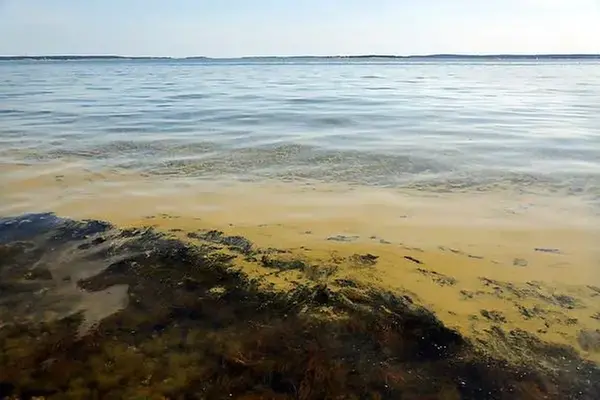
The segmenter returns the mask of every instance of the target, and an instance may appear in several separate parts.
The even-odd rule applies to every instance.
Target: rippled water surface
[[[149,173],[250,179],[277,178],[301,178],[382,185],[462,188],[517,184],[520,189],[537,187],[598,197],[600,182],[600,63],[594,61],[486,62],[303,62],[131,61],[111,61],[46,62],[16,61],[0,63],[0,161],[9,163],[53,159],[85,159],[107,168],[131,168]]]

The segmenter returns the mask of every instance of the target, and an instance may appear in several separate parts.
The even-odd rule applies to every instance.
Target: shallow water
[[[315,62],[82,61],[78,62],[0,62],[0,217],[13,217],[27,213],[54,212],[60,217],[107,221],[121,228],[150,227],[192,245],[206,245],[206,231],[215,229],[248,240],[264,251],[276,250],[276,260],[236,258],[233,266],[275,289],[292,292],[300,285],[327,285],[335,291],[347,281],[404,296],[435,313],[440,322],[495,357],[521,364],[520,351],[504,348],[497,332],[525,332],[543,343],[569,347],[586,360],[599,363],[600,211],[600,64],[596,62],[426,62],[367,63]],[[77,282],[56,280],[57,289],[33,303],[58,308],[53,317],[80,312],[100,326],[128,307],[122,281],[113,292],[83,290]],[[42,257],[52,275],[96,274],[117,262],[109,257],[98,263],[70,262],[86,258],[86,253],[70,246],[56,254],[49,246]],[[33,310],[25,299],[16,309],[27,311],[9,318],[24,318]],[[299,259],[306,268],[273,269]]]
[[[210,177],[311,179],[396,186],[433,186],[438,190],[505,185],[528,190],[555,190],[598,197],[600,182],[600,64],[595,61],[553,61],[531,62],[514,61],[410,62],[283,62],[129,61],[44,62],[18,61],[0,63],[0,149],[0,162],[55,159],[84,159],[102,167],[130,168],[153,173]]]
[[[379,256],[357,254],[347,259],[338,256],[331,264],[309,264],[301,259],[285,258],[286,249],[262,248],[240,236],[229,236],[217,231],[190,232],[189,238],[206,244],[184,242],[150,228],[123,230],[101,221],[74,221],[46,213],[0,219],[0,391],[0,398],[77,398],[320,399],[324,398],[431,399],[596,399],[600,382],[600,368],[580,358],[572,349],[549,344],[522,330],[508,331],[496,324],[484,338],[474,341],[444,324],[432,313],[416,303],[416,294],[390,292],[358,280],[333,278],[348,262],[356,270],[377,268]],[[486,279],[488,286],[500,285],[496,295],[532,296],[552,307],[582,307],[578,300],[567,295],[547,294],[540,284],[524,287]],[[274,275],[305,274],[306,279],[284,292],[235,267],[250,262]],[[416,271],[443,287],[457,285],[457,280],[422,267]],[[600,332],[586,331],[579,336],[583,347],[596,348]],[[481,310],[479,316],[501,323],[507,319],[499,310]],[[531,318],[545,315],[545,309],[522,308]]]

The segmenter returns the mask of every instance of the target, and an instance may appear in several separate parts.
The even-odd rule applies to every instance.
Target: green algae
[[[491,334],[496,340],[489,345],[523,349],[525,363],[516,364],[491,357],[455,331],[444,326],[430,311],[413,303],[411,298],[340,279],[330,285],[317,281],[283,292],[269,289],[235,268],[235,257],[210,246],[187,244],[150,229],[121,230],[99,221],[70,221],[50,215],[0,220],[0,323],[0,397],[28,398],[201,399],[239,398],[296,399],[408,399],[441,398],[450,399],[595,398],[600,389],[598,368],[580,359],[573,350],[548,345],[522,332],[505,332],[496,327]],[[47,292],[73,284],[86,293],[98,293],[125,284],[128,292],[125,306],[92,323],[93,328],[81,333],[81,325],[90,318],[88,310],[63,311],[73,306],[71,298],[46,302]],[[283,260],[263,254],[260,261],[276,270],[311,269],[302,260]],[[75,281],[65,280],[59,267],[65,260],[83,270],[91,264],[95,273]],[[214,232],[202,239],[249,251],[253,248],[239,238],[227,239]],[[34,313],[38,318],[23,318],[10,310]],[[39,309],[33,310],[22,305],[29,302]]]

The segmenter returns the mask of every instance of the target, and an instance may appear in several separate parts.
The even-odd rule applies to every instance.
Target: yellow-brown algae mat
[[[153,226],[162,231],[172,231],[189,240],[188,233],[209,229],[219,230],[229,235],[242,235],[260,247],[283,249],[311,264],[332,264],[337,268],[326,280],[350,278],[413,294],[445,323],[468,335],[479,335],[495,323],[507,329],[518,328],[534,333],[547,341],[572,345],[589,359],[600,361],[599,349],[583,348],[578,341],[579,331],[598,329],[600,322],[600,218],[578,199],[513,193],[428,193],[313,183],[264,183],[214,182],[189,178],[147,177],[126,173],[88,171],[78,163],[43,166],[2,166],[1,215],[17,215],[24,212],[50,211],[65,217],[105,220],[122,227]],[[283,287],[307,278],[302,272],[293,271],[275,274],[255,263],[240,265],[250,273],[260,275]],[[375,264],[367,267],[335,260],[351,260],[355,254],[376,256]]]
[[[248,256],[235,259],[234,267],[276,289],[286,291],[307,283],[325,284],[336,290],[363,285],[410,297],[415,303],[433,311],[443,324],[470,339],[486,353],[518,364],[535,355],[522,348],[512,348],[498,338],[508,332],[525,332],[545,343],[570,346],[583,358],[598,363],[600,358],[600,217],[579,198],[553,194],[537,195],[509,191],[440,193],[306,182],[259,182],[209,181],[186,177],[145,176],[116,171],[95,172],[78,163],[43,166],[1,166],[0,216],[15,216],[30,212],[54,212],[58,217],[107,221],[120,228],[151,227],[197,245],[218,244]],[[264,249],[253,256],[249,249]]]

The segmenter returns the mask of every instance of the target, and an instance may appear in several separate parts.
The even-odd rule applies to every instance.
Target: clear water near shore
[[[0,63],[0,121],[0,161],[5,163],[53,159],[88,160],[99,168],[132,169],[149,173],[213,178],[228,177],[239,179],[314,179],[323,181],[424,188],[447,191],[501,187],[519,190],[568,193],[598,201],[600,182],[600,64],[596,61],[451,61],[345,62],[323,60],[278,62],[140,61],[109,61],[52,62],[14,61]]]

